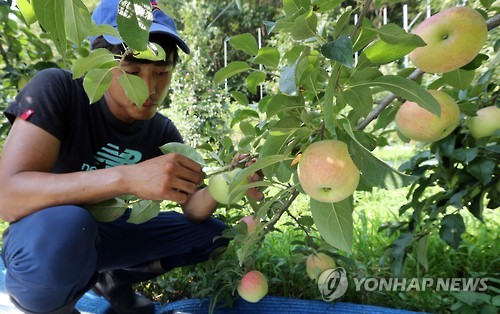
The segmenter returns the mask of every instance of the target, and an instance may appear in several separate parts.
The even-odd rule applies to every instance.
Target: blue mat
[[[321,301],[303,300],[288,298],[267,296],[257,303],[250,303],[240,299],[235,302],[233,308],[229,309],[216,309],[214,314],[276,314],[289,313],[298,314],[302,313],[313,314],[334,313],[361,314],[359,313],[376,314],[413,314],[421,312],[416,312],[390,309],[381,307],[348,303],[340,302],[333,304]],[[200,314],[204,314],[208,313],[210,303],[209,299],[186,299],[165,304],[155,303],[156,309],[156,313]],[[109,313],[109,303],[102,297],[96,295],[90,291],[85,294],[78,302],[76,308],[83,314],[104,314]],[[4,288],[5,268],[3,263],[0,259],[0,314],[23,314],[13,306]]]

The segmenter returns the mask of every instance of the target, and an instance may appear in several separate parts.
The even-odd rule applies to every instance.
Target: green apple
[[[406,137],[413,140],[423,142],[434,142],[447,136],[459,125],[460,110],[454,99],[443,91],[429,90],[428,92],[437,100],[441,109],[440,117],[421,107],[415,102],[407,101],[399,108],[395,118],[396,126],[400,133]]]
[[[301,157],[298,164],[298,179],[305,193],[312,198],[321,202],[332,203],[341,201],[353,194],[359,183],[360,173],[350,156],[348,150],[347,145],[343,142],[336,140],[323,140],[311,144],[306,148]]]
[[[425,72],[434,73],[445,73],[458,69],[472,61],[480,51],[486,42],[488,32],[486,22],[482,15],[473,9],[468,7],[454,7],[443,10],[420,23],[412,32],[422,38],[427,45],[422,47],[418,47],[409,54],[410,59],[416,67]]]
[[[306,261],[306,271],[310,279],[316,281],[323,272],[329,269],[334,269],[336,266],[336,264],[332,257],[324,253],[320,252],[321,253],[313,254],[309,255]]]
[[[259,223],[260,222],[251,215],[247,215],[249,216],[242,217],[239,221],[241,222],[239,223],[245,223],[246,225],[247,231],[247,235],[250,235],[254,233],[256,228]]]
[[[266,277],[260,272],[256,270],[252,270],[254,271],[247,272],[242,278],[238,284],[237,287],[238,294],[245,300],[249,302],[255,303],[261,300],[268,292],[268,283]]]
[[[477,139],[482,137],[489,136],[500,130],[500,108],[494,106],[491,106],[480,109],[476,112],[477,116],[474,116],[469,119],[468,124],[469,129],[473,137]]]
[[[228,172],[219,173],[214,175],[210,177],[208,184],[208,190],[211,196],[218,202],[222,204],[229,204],[229,198],[230,194],[229,187],[230,184],[234,178],[242,169],[236,168]],[[241,200],[245,196],[246,191],[241,191],[231,199],[232,203],[235,203]],[[248,180],[246,179],[240,182],[235,188],[237,188],[248,184]]]

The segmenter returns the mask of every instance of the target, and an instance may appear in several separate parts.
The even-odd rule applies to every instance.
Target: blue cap
[[[153,13],[153,21],[149,30],[150,34],[164,34],[174,38],[177,44],[186,54],[190,54],[190,49],[182,38],[178,35],[175,24],[172,18],[171,18],[159,8],[156,1],[150,0]],[[109,24],[117,29],[117,23],[118,5],[121,0],[102,0],[92,14],[92,19],[97,25],[102,24]],[[123,42],[122,39],[109,35],[103,35],[107,42],[113,45],[119,44]],[[90,38],[91,43],[95,40],[95,36]]]

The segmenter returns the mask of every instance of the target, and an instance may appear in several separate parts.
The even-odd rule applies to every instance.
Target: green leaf
[[[295,63],[291,66],[286,66],[284,67],[279,80],[279,90],[283,93],[290,95],[294,95],[297,93],[298,89],[296,77],[296,72],[298,63],[300,59],[297,59]]]
[[[378,86],[410,101],[415,102],[421,107],[439,116],[440,114],[440,106],[437,100],[421,86],[415,82],[409,79],[394,75],[384,75],[371,82],[367,82],[353,83],[352,86]]]
[[[479,157],[473,160],[467,167],[467,171],[472,175],[484,185],[488,183],[493,179],[493,175],[496,165],[494,161],[484,157]]]
[[[428,246],[429,235],[425,235],[418,240],[417,245],[416,257],[419,263],[423,266],[426,271],[428,270],[428,260],[427,256]]]
[[[75,44],[80,45],[86,38],[88,34],[88,30],[90,29],[92,24],[90,14],[87,8],[84,3],[80,0],[74,0],[66,3],[65,8],[65,18],[66,32],[67,38]]]
[[[145,222],[159,215],[160,209],[160,201],[142,200],[133,204],[129,219],[126,221],[130,223],[139,224]]]
[[[318,19],[315,13],[311,10],[306,13],[296,18],[294,22],[292,27],[291,32],[292,37],[296,40],[303,40],[308,39],[315,36],[316,32]]]
[[[216,72],[214,76],[214,82],[216,83],[220,83],[226,79],[239,73],[247,71],[251,69],[251,67],[246,62],[242,61],[235,61],[230,63],[225,67]]]
[[[62,56],[66,56],[67,44],[65,22],[65,8],[68,1],[64,0],[32,0],[32,5],[36,16],[40,24],[54,43],[57,49]]]
[[[294,135],[291,133],[278,136],[269,135],[260,150],[260,155],[259,160],[263,158],[274,156],[281,156],[282,159],[284,159],[284,155],[288,148],[287,144],[290,139]],[[270,179],[274,177],[278,171],[279,165],[274,164],[261,168],[265,176]]]
[[[114,198],[109,200],[95,204],[85,206],[91,213],[97,221],[102,222],[110,222],[115,220],[122,216],[125,212],[128,207],[128,204],[120,198]]]
[[[261,64],[267,67],[277,68],[279,65],[280,57],[281,57],[279,52],[276,48],[272,47],[264,47],[259,49],[257,55],[252,61],[257,64]]]
[[[108,35],[114,36],[115,37],[120,38],[120,35],[117,29],[116,29],[112,26],[108,24],[100,24],[98,25],[92,24],[90,31],[88,35],[91,36]]]
[[[410,46],[404,43],[394,44],[390,44],[380,40],[374,42],[370,45],[364,49],[360,59],[365,57],[372,63],[377,65],[386,64],[402,58],[412,51],[416,47]]]
[[[247,54],[251,56],[255,56],[257,54],[259,47],[258,49],[258,44],[254,36],[249,33],[246,33],[237,35],[231,37],[229,41],[230,45],[232,46],[236,49],[244,51]]]
[[[383,26],[378,30],[380,39],[385,42],[392,45],[406,44],[415,47],[424,46],[427,44],[418,36],[413,34],[407,33],[404,29],[397,25],[392,23],[390,23]]]
[[[322,13],[330,11],[338,6],[343,1],[341,0],[315,0],[314,3],[315,9],[316,7],[315,11],[319,13]]]
[[[29,0],[17,0],[17,6],[21,12],[27,24],[30,25],[36,22],[37,20],[33,7]]]
[[[267,106],[266,114],[268,119],[278,114],[283,113],[294,111],[298,114],[305,108],[305,103],[304,99],[301,95],[299,96],[291,96],[283,94],[278,94],[274,96],[269,102]]]
[[[164,154],[173,153],[177,153],[182,155],[198,163],[202,166],[206,164],[204,159],[201,154],[198,153],[195,148],[183,143],[173,142],[169,143],[167,143],[160,147],[160,149]]]
[[[268,168],[281,162],[285,160],[289,160],[282,155],[267,155],[267,156],[259,158],[256,162],[249,166],[238,172],[229,185],[229,189],[234,195],[239,192],[235,188],[244,180],[249,176],[254,173],[260,170]],[[259,182],[255,182],[248,185],[245,185],[245,189],[251,186],[269,186],[269,182],[261,181]],[[267,177],[272,179],[272,174],[271,177]]]
[[[124,73],[119,77],[118,81],[123,88],[126,95],[137,107],[141,108],[144,103],[149,96],[149,92],[148,87],[142,78],[138,76],[126,73]]]
[[[326,58],[331,59],[340,63],[349,68],[354,68],[354,57],[352,43],[350,37],[346,35],[341,35],[339,38],[326,44],[321,47],[321,52]]]
[[[111,69],[91,69],[84,78],[83,86],[89,98],[90,104],[97,102],[104,94],[108,89],[111,83],[112,79]]]
[[[129,47],[137,51],[145,51],[147,47],[149,35],[149,29],[152,24],[153,18],[153,14],[149,0],[120,0],[118,7],[117,26],[121,37]]]
[[[359,188],[368,189],[372,187],[378,187],[390,190],[391,189],[398,189],[409,185],[418,179],[418,177],[404,174],[393,168],[375,156],[358,142],[352,131],[351,127],[348,123],[344,123],[343,128],[347,132],[351,139],[349,142],[349,150],[351,157],[361,173],[360,184]]]
[[[439,234],[441,239],[445,241],[451,248],[457,249],[461,241],[462,241],[461,236],[466,230],[463,218],[460,214],[450,214],[445,216],[441,220]]]
[[[143,51],[132,51],[133,55],[136,59],[140,59],[152,61],[166,61],[167,56],[165,51],[159,44],[151,42],[148,42],[147,47],[147,49]]]
[[[445,73],[442,74],[442,77],[445,82],[455,88],[464,90],[470,87],[471,83],[475,76],[475,71],[468,71],[461,69],[457,69],[457,70]]]
[[[244,93],[237,91],[231,91],[230,93],[233,98],[240,104],[246,106],[249,104],[249,100],[248,99]]]
[[[311,213],[316,226],[319,232],[326,242],[331,245],[348,253],[352,253],[353,223],[352,211],[353,212],[352,196],[347,199],[336,203],[324,203],[311,199],[310,202]]]
[[[260,84],[264,82],[266,77],[266,73],[261,71],[255,71],[248,75],[247,80],[246,78],[247,83],[248,91],[253,94],[257,94],[257,89]]]
[[[402,277],[404,265],[407,254],[408,249],[410,248],[413,243],[414,239],[412,234],[408,233],[402,233],[398,239],[394,241],[391,247],[392,259],[391,265],[391,269],[394,275],[398,277]]]
[[[311,5],[310,0],[284,0],[283,3],[283,9],[286,15],[292,15],[294,14],[301,9],[309,9],[310,5]]]
[[[97,48],[99,49],[92,50],[87,57],[81,58],[76,59],[72,66],[73,79],[79,78],[91,69],[96,68],[100,68],[105,66],[110,67],[117,65],[117,60],[115,60],[112,53],[108,50],[104,48]]]
[[[342,92],[342,97],[344,97],[348,104],[354,109],[353,112],[354,115],[351,118],[355,121],[362,117],[366,117],[372,110],[374,101],[373,100],[372,93],[369,87],[365,86],[360,86],[347,89]]]
[[[257,119],[259,118],[259,114],[255,110],[247,109],[237,109],[233,114],[233,118],[231,121],[230,126],[232,127],[239,122],[247,119],[248,118],[253,118]]]

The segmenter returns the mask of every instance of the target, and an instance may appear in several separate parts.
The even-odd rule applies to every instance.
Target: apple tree
[[[283,0],[283,16],[266,24],[274,39],[261,48],[254,35],[247,33],[232,36],[228,43],[246,56],[240,60],[234,60],[215,74],[213,80],[217,83],[230,82],[230,94],[240,105],[229,123],[242,135],[237,138],[223,137],[216,150],[206,144],[196,148],[178,144],[168,144],[162,147],[163,152],[180,152],[205,166],[209,175],[215,176],[254,160],[252,164],[232,175],[216,180],[228,193],[227,204],[221,204],[221,208],[244,207],[251,211],[253,220],[258,222],[249,234],[245,223],[238,223],[225,236],[235,239],[231,244],[244,271],[252,271],[255,253],[266,235],[274,230],[280,220],[300,194],[310,196],[309,207],[294,219],[306,234],[304,243],[315,252],[324,242],[341,252],[350,253],[352,249],[354,199],[357,194],[350,192],[339,200],[319,199],[305,187],[301,177],[310,177],[309,183],[339,173],[348,178],[360,176],[353,189],[364,191],[410,187],[409,201],[400,208],[401,222],[384,224],[379,228],[400,234],[389,248],[386,256],[394,275],[400,276],[411,248],[417,247],[417,260],[427,268],[426,249],[429,234],[437,230],[444,241],[453,248],[457,247],[466,228],[460,211],[468,210],[481,221],[483,210],[499,208],[500,190],[498,160],[499,120],[490,117],[498,117],[498,42],[492,36],[500,22],[498,10],[490,1],[482,1],[473,9],[474,19],[486,36],[473,36],[466,42],[442,50],[440,44],[462,35],[456,21],[438,36],[442,42],[425,42],[426,35],[408,32],[394,23],[379,25],[368,18],[374,2],[370,0],[344,8],[339,0]],[[121,35],[130,48],[148,53],[147,31],[139,26],[152,24],[140,10],[128,16],[128,22],[118,18],[118,29],[93,25],[88,10],[81,1],[47,0],[18,1],[26,5],[20,8],[25,18],[31,17],[40,23],[63,57],[72,52],[72,45],[80,47],[89,35],[109,34],[117,37]],[[100,98],[109,85],[111,69],[121,66],[108,50],[96,49],[71,64],[75,79],[82,77],[91,102]],[[447,132],[420,144],[421,150],[398,170],[376,157],[373,152],[395,140],[401,143],[415,142],[404,135],[412,123],[423,123],[426,129],[443,129]],[[92,208],[100,220],[111,220],[122,214],[127,207],[132,207],[131,222],[140,223],[155,216],[161,208],[158,202],[136,199],[131,196],[116,199]],[[334,141],[347,149],[343,158],[354,165],[344,173],[341,167],[328,167],[326,163],[339,161],[325,149],[323,160],[299,175],[298,170],[309,147],[325,141]],[[419,63],[439,58],[441,65],[469,55],[446,71],[421,70],[413,66],[400,68],[398,60],[434,46],[431,54],[418,56]],[[143,82],[138,78],[124,73],[122,83],[130,98],[136,103],[142,103],[148,96]],[[419,113],[396,127],[396,116],[405,103],[412,103],[427,115]],[[431,90],[439,90],[459,111],[457,118],[443,124],[440,119],[448,119],[443,102]],[[248,198],[235,202],[241,192],[253,187],[262,190],[266,196],[260,202]],[[248,175],[262,170],[263,181],[246,182]],[[149,6],[149,0],[121,0],[139,7]],[[234,162],[235,153],[247,154],[247,158]],[[479,39],[476,50],[471,52],[468,43]],[[321,239],[311,238],[309,230],[319,231]],[[429,22],[426,32],[433,35],[436,26]],[[319,187],[325,192],[339,188],[328,185]],[[478,112],[487,107],[495,113],[483,115]],[[463,51],[463,55],[449,57],[446,53]],[[261,99],[255,97],[261,88],[264,92]],[[486,50],[485,39],[491,42]],[[438,21],[447,20],[443,15]],[[228,278],[216,275],[221,280]]]

